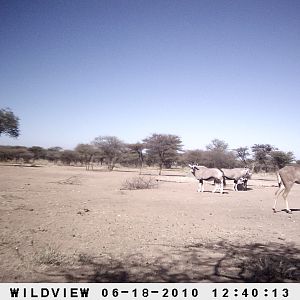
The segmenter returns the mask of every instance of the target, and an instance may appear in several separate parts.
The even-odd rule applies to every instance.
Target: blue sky
[[[26,1],[0,0],[0,108],[9,107],[20,117],[21,135],[17,140],[4,136],[0,136],[0,144],[73,148],[79,143],[88,143],[100,135],[114,135],[126,142],[136,142],[154,133],[167,133],[179,135],[186,149],[203,149],[214,137],[224,140],[233,148],[261,143],[269,143],[285,151],[293,151],[300,160],[299,118],[300,98],[300,2],[291,0],[275,1],[210,1],[76,1]]]

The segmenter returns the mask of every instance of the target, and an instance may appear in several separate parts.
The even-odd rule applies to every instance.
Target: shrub
[[[134,177],[125,181],[122,186],[121,189],[124,190],[132,190],[145,189],[149,189],[156,188],[158,185],[157,180],[152,177],[149,177],[145,178],[140,176],[138,177]]]
[[[40,265],[49,265],[56,266],[70,264],[71,261],[70,258],[60,252],[58,249],[49,245],[46,247],[40,252],[35,254],[35,262]]]
[[[299,280],[300,273],[297,267],[297,262],[279,255],[258,255],[257,257],[253,258],[247,260],[243,262],[242,268],[247,271],[246,276],[250,282],[282,282],[287,279],[290,280]]]

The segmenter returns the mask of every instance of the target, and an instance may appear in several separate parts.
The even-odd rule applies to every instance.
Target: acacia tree
[[[207,151],[204,152],[205,156],[204,154],[205,161],[204,165],[208,167],[225,168],[231,168],[235,167],[237,163],[236,158],[233,152],[228,150],[228,145],[225,141],[217,139],[213,139],[210,144],[206,146]]]
[[[145,144],[146,151],[148,155],[154,159],[154,161],[158,163],[159,167],[159,176],[161,173],[163,166],[170,168],[173,162],[177,160],[178,153],[182,148],[182,143],[181,139],[177,135],[165,134],[153,134],[153,135],[143,140]]]
[[[29,151],[27,147],[21,146],[0,146],[0,160],[3,161],[10,161],[14,160],[17,163],[22,162],[29,163],[30,161],[33,157],[34,156],[32,152]]]
[[[33,154],[33,160],[42,159],[44,159],[46,156],[46,150],[43,148],[39,146],[33,146],[27,149]]]
[[[95,147],[93,145],[87,144],[78,144],[75,148],[75,152],[77,152],[79,154],[81,162],[85,164],[87,170],[89,169],[89,165],[92,163],[94,155],[95,155],[96,151]]]
[[[257,164],[258,164],[260,169],[262,168],[267,172],[268,172],[270,164],[271,164],[271,158],[270,153],[278,149],[273,146],[272,146],[269,144],[255,144],[255,145],[251,147],[252,151],[254,154],[254,159]]]
[[[196,150],[186,150],[181,156],[181,161],[183,165],[194,164],[201,165],[205,165],[205,153],[206,151],[198,149],[194,149]]]
[[[9,108],[5,109],[0,109],[0,137],[2,133],[3,134],[9,135],[11,137],[18,137],[19,135],[19,118],[16,116],[14,114]]]
[[[207,150],[214,151],[218,151],[223,152],[227,151],[228,147],[228,145],[225,141],[217,139],[213,139],[210,144],[206,146]]]
[[[275,167],[279,169],[293,162],[295,159],[293,152],[276,151],[272,151],[270,154],[273,163]]]
[[[78,153],[73,150],[63,150],[60,157],[61,162],[66,165],[70,165],[72,163],[76,164],[79,160],[79,156]]]
[[[104,156],[108,166],[108,171],[112,171],[115,166],[115,165],[121,158],[125,148],[125,144],[115,136],[98,136],[100,137],[96,137],[94,141],[92,142],[95,147],[104,154],[102,155]]]
[[[143,167],[144,160],[144,156],[143,151],[145,149],[145,145],[144,143],[136,142],[138,143],[129,144],[127,145],[130,150],[138,155],[138,157],[140,168],[140,174]]]
[[[46,156],[45,154],[46,159],[50,161],[55,163],[56,164],[60,160],[63,149],[61,147],[57,146],[55,147],[51,147],[46,150]]]
[[[236,149],[233,150],[236,152],[237,158],[241,160],[241,161],[244,165],[245,167],[247,164],[247,157],[250,156],[249,149],[248,147],[240,147]]]

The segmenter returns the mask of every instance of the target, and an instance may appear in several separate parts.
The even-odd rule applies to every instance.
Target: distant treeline
[[[160,171],[164,168],[181,167],[186,166],[191,163],[201,165],[208,167],[229,168],[240,167],[249,167],[254,171],[274,171],[288,164],[295,163],[300,163],[300,161],[296,161],[292,152],[284,152],[269,144],[256,144],[251,147],[240,147],[233,150],[229,150],[228,144],[224,141],[217,139],[212,140],[205,150],[198,149],[192,150],[183,150],[181,140],[177,135],[163,134],[154,134],[140,142],[131,144],[125,143],[116,137],[112,136],[98,136],[94,141],[89,144],[79,144],[72,150],[65,150],[60,147],[45,148],[38,146],[29,147],[19,146],[0,146],[0,161],[4,162],[25,163],[29,163],[33,164],[40,160],[45,160],[55,164],[88,166],[93,165],[107,166],[108,170],[112,170],[116,165],[141,168],[145,166],[159,166]]]

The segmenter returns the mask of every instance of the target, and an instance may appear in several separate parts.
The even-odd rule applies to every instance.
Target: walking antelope
[[[279,170],[277,174],[278,184],[279,188],[278,189],[275,193],[275,200],[273,208],[273,211],[276,212],[276,208],[277,200],[281,194],[285,202],[286,210],[288,213],[292,213],[289,207],[287,197],[294,183],[300,184],[300,165],[289,165],[291,166],[286,166]]]

